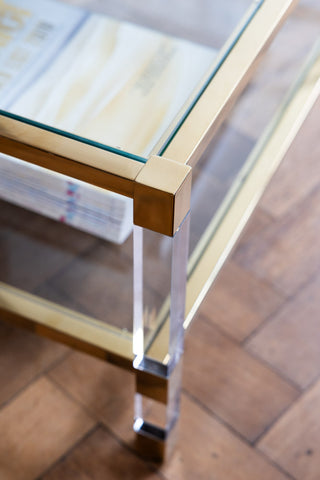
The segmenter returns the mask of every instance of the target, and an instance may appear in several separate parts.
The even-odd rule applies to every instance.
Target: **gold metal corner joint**
[[[141,170],[135,179],[134,194],[134,224],[172,237],[175,234],[190,208],[191,184],[191,167],[162,157],[152,156]]]

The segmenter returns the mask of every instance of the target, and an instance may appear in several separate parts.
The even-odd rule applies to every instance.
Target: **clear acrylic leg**
[[[138,445],[143,454],[158,460],[162,459],[172,445],[179,415],[184,330],[183,325],[184,320],[189,233],[189,213],[173,238],[167,237],[135,227],[134,238],[135,279],[134,306],[134,334],[133,347],[135,356],[134,367],[136,371],[137,389],[135,401],[135,414],[134,429],[138,435]]]

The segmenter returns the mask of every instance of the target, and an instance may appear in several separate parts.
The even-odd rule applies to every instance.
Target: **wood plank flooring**
[[[132,429],[134,380],[129,373],[90,357],[0,322],[0,480],[137,480],[320,480],[320,225],[320,110],[318,105],[268,187],[239,243],[205,300],[186,338],[180,432],[177,448],[169,461],[160,466],[146,462],[135,454]],[[53,266],[43,263],[43,282],[47,282],[47,270],[65,262],[65,258],[51,258]],[[90,244],[84,236],[80,251],[90,250]],[[302,13],[312,12],[313,1],[309,0]],[[35,282],[31,287],[40,291],[42,286]]]

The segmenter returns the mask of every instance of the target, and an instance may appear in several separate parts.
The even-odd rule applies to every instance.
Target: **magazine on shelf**
[[[55,0],[0,0],[0,109],[84,138],[145,157],[165,138],[167,130],[213,64],[217,52],[212,49],[162,34],[137,25],[119,21]],[[0,162],[0,197],[35,211],[115,242],[122,243],[132,230],[132,200],[120,196],[2,155]]]

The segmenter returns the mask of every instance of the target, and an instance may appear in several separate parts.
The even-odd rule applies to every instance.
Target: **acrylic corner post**
[[[134,319],[133,337],[134,369],[136,377],[135,412],[134,427],[138,452],[155,460],[162,460],[168,456],[175,442],[179,412],[184,332],[183,328],[186,297],[186,292],[191,184],[191,168],[162,157],[152,156],[135,180],[134,201]]]

